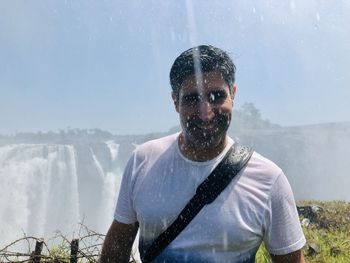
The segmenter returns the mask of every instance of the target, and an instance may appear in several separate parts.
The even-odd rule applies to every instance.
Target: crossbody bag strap
[[[155,239],[149,248],[145,252],[142,262],[148,263],[154,260],[186,227],[200,211],[204,206],[213,202],[216,198],[226,187],[239,172],[248,162],[253,152],[251,148],[242,145],[234,144],[225,155],[223,159],[212,172],[197,188],[195,194],[171,225]]]

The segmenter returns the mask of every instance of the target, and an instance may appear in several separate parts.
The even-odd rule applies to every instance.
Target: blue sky
[[[282,125],[295,125],[343,121],[350,121],[350,73],[350,3],[346,1],[317,0],[303,1],[211,1],[207,0],[187,1],[152,1],[32,0],[2,0],[0,7],[0,133],[13,133],[19,131],[44,131],[71,128],[99,128],[117,134],[136,134],[167,130],[179,122],[171,100],[168,74],[173,61],[184,50],[199,44],[212,44],[229,52],[237,67],[237,85],[236,108],[246,102],[253,102],[265,118]]]

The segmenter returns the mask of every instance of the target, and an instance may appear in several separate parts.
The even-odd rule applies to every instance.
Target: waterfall
[[[0,180],[1,184],[0,197],[0,248],[9,243],[25,235],[48,238],[53,237],[57,230],[68,236],[76,231],[80,222],[95,231],[105,233],[112,220],[114,207],[121,180],[121,170],[120,165],[117,161],[119,145],[111,141],[104,143],[96,143],[91,145],[77,144],[19,144],[7,145],[0,147]]]
[[[114,207],[119,189],[123,169],[135,146],[161,135],[129,136],[116,136],[100,131],[91,132],[82,130],[56,134],[52,133],[24,134],[16,136],[0,136],[0,248],[26,234],[47,239],[53,236],[57,229],[66,235],[77,233],[80,221],[90,229],[105,234],[113,218]],[[350,166],[347,160],[350,153],[350,123],[327,124],[296,127],[279,127],[258,130],[244,129],[232,133],[231,137],[237,136],[243,144],[250,145],[258,152],[276,162],[285,172],[293,189],[296,199],[341,200],[350,201],[348,187],[350,180],[348,174]]]

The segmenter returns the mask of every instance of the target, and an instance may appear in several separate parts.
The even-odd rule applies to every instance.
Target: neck
[[[213,146],[212,145],[206,146],[202,144],[201,145],[197,145],[192,143],[187,139],[185,137],[183,133],[181,133],[178,140],[179,148],[182,154],[187,158],[193,161],[203,162],[206,161],[211,160],[218,156],[225,148],[228,142],[228,138],[227,135],[217,144]]]

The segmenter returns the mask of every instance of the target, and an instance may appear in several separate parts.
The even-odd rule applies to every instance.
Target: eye
[[[227,93],[224,91],[212,91],[214,92],[210,92],[208,96],[208,99],[210,103],[219,103],[223,101],[227,98]]]
[[[186,95],[182,97],[183,101],[182,104],[190,106],[194,106],[194,105],[198,104],[201,99],[200,95],[196,94],[188,94],[190,95]]]

